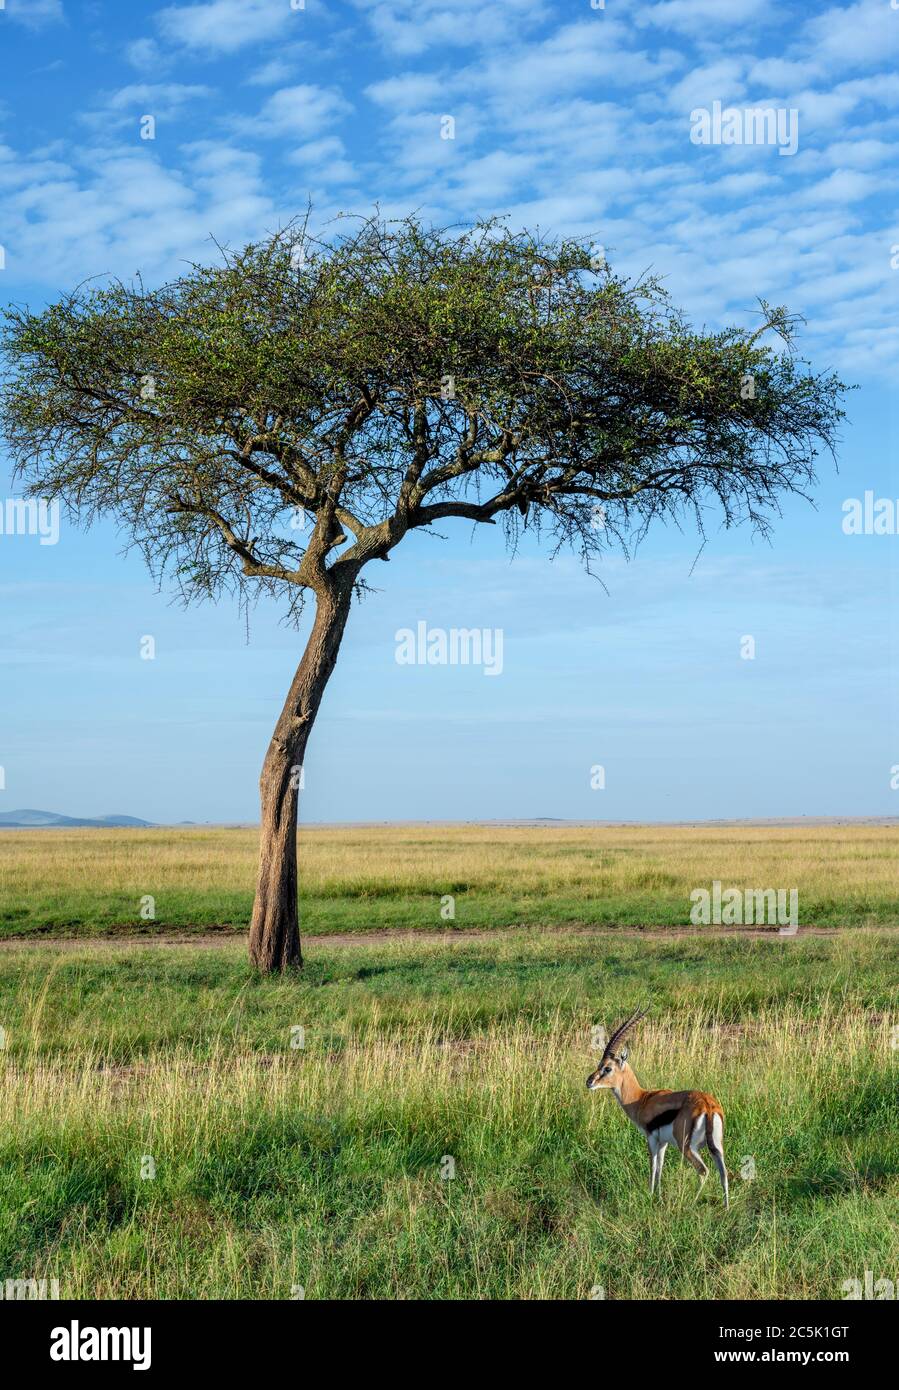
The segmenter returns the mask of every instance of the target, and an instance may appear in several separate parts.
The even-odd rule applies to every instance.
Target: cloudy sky
[[[0,0],[0,298],[41,305],[90,275],[170,279],[184,266],[280,226],[311,202],[320,225],[341,211],[417,212],[443,224],[503,213],[512,225],[580,235],[628,275],[652,268],[698,324],[755,323],[760,296],[803,315],[802,355],[854,383],[838,468],[823,459],[815,507],[791,501],[770,544],[713,527],[701,555],[695,535],[656,532],[629,563],[610,555],[598,582],[528,546],[510,560],[496,538],[466,528],[405,542],[354,617],[307,759],[306,820],[551,816],[633,820],[817,814],[896,814],[899,782],[899,534],[845,535],[842,503],[870,492],[899,504],[895,386],[898,341],[899,229],[895,200],[899,103],[899,10],[888,0],[831,5],[815,0],[607,0],[226,0],[189,4]],[[160,595],[108,525],[43,546],[35,535],[0,534],[0,809],[34,806],[78,815],[122,811],[156,820],[253,819],[257,770],[302,640],[264,603],[245,618],[228,605],[186,613]],[[493,680],[476,668],[398,666],[395,632],[417,624],[503,629],[503,673]],[[782,133],[766,143],[697,143],[698,114],[717,109],[770,107],[782,113]],[[17,495],[0,454],[0,501]],[[156,660],[140,660],[143,636],[155,637]],[[590,787],[594,766],[605,767],[605,789]]]

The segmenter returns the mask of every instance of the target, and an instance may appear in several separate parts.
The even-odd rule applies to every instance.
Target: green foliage
[[[760,330],[696,331],[688,326],[655,279],[632,283],[592,264],[587,248],[511,232],[495,221],[460,231],[372,218],[348,234],[319,242],[302,222],[158,289],[118,283],[81,289],[40,313],[13,308],[5,314],[6,375],[0,402],[0,425],[30,491],[61,500],[84,522],[101,513],[114,514],[157,572],[169,571],[185,597],[213,595],[224,586],[254,582],[285,596],[292,610],[305,587],[327,584],[328,572],[354,583],[367,560],[385,557],[409,530],[452,517],[505,524],[511,542],[528,525],[574,546],[587,560],[611,540],[625,545],[655,517],[689,512],[701,528],[708,502],[716,502],[727,521],[766,526],[780,494],[810,485],[817,450],[833,447],[844,387],[836,377],[812,375],[792,356],[790,316],[763,304]],[[779,353],[762,337],[768,329],[787,338]],[[311,519],[311,534],[290,523],[301,511]]]

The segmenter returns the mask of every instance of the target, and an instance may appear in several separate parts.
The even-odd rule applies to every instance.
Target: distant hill
[[[133,817],[122,815],[108,815],[96,818],[78,818],[32,809],[24,809],[0,813],[0,828],[150,828],[152,823]]]

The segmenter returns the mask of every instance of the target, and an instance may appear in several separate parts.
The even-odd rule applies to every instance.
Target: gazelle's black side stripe
[[[646,1127],[648,1132],[654,1132],[662,1127],[672,1123],[680,1111],[676,1108],[661,1112],[649,1121]]]

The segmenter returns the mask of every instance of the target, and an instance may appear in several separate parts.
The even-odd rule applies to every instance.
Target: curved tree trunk
[[[297,903],[297,840],[298,792],[307,741],[326,685],[333,669],[348,616],[352,589],[322,592],[317,596],[316,613],[310,637],[292,683],[265,758],[260,779],[261,814],[259,871],[249,938],[250,961],[262,971],[271,972],[302,964]]]

